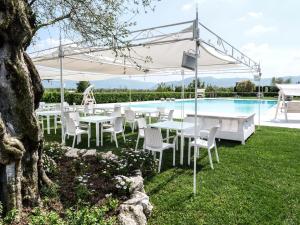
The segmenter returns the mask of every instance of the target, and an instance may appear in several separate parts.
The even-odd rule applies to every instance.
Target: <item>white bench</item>
[[[232,115],[212,114],[198,114],[198,118],[200,118],[201,129],[209,129],[218,123],[220,126],[216,135],[216,138],[221,139],[239,141],[243,144],[245,144],[245,141],[255,132],[255,128],[254,119],[255,114],[241,115]],[[187,117],[193,117],[193,114],[188,114]]]

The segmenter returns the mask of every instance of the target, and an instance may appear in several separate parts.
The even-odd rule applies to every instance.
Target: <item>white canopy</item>
[[[63,47],[63,52],[64,56],[63,60],[64,80],[100,80],[110,78],[114,76],[135,75],[165,73],[182,70],[181,65],[183,52],[192,52],[195,47],[195,43],[192,26],[189,26],[189,28],[175,32],[165,34],[153,35],[141,39],[141,33],[130,39],[130,49],[126,48],[120,48],[118,55],[112,49],[103,47],[83,47],[78,44],[71,44]],[[214,71],[222,69],[231,70],[242,70],[246,68],[242,60],[245,55],[241,55],[240,59],[234,57],[225,51],[221,51],[209,42],[200,39],[200,56],[198,59],[198,71]],[[39,71],[42,79],[58,79],[60,75],[59,72],[60,65],[58,47],[50,50],[41,51],[32,58]],[[246,69],[250,71],[254,69],[249,66]],[[190,22],[186,22],[185,27]],[[150,29],[153,33],[154,28]],[[131,35],[136,34],[134,31]],[[172,29],[175,28],[171,25]]]
[[[300,96],[300,84],[276,84],[276,85],[279,89],[281,93],[282,94],[286,96]]]

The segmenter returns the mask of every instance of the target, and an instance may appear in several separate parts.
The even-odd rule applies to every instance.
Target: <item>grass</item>
[[[154,177],[146,181],[145,188],[155,209],[148,223],[157,225],[166,224],[174,225],[179,224],[253,224],[300,224],[300,130],[279,128],[262,127],[243,145],[237,142],[224,141],[218,142],[219,149],[220,163],[214,162],[215,170],[210,169],[206,152],[202,151],[198,160],[197,177],[198,190],[196,196],[192,194],[193,182],[193,173],[192,168],[187,166],[187,158],[185,153],[184,166],[172,168],[172,154],[170,150],[164,154],[162,172]],[[136,139],[136,135],[127,130],[126,137],[129,141],[124,145],[120,136],[119,140],[120,146],[133,147]],[[111,150],[116,152],[114,145],[109,142],[110,138],[106,136],[104,140],[104,146],[98,151],[106,151]],[[60,140],[59,132],[57,135],[46,135],[46,141]],[[86,141],[84,137],[79,147],[86,148]],[[95,134],[91,142],[91,148],[95,148]],[[176,157],[177,166],[179,163],[179,152]],[[71,146],[71,139],[66,143]]]

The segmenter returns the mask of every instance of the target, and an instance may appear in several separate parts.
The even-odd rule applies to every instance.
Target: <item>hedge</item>
[[[131,92],[131,102],[138,101],[142,101],[159,100],[162,98],[172,98],[181,99],[181,92],[156,92]],[[129,92],[95,92],[94,95],[97,103],[106,103],[125,102],[130,102]],[[256,97],[258,93],[254,92],[245,93],[231,92],[213,92],[211,93],[205,93],[205,97],[236,97],[237,95],[243,97]],[[64,96],[66,102],[70,104],[81,104],[82,99],[83,97],[82,93],[66,92]],[[49,103],[53,103],[60,102],[60,92],[52,92],[46,91],[43,96],[42,101]],[[265,97],[273,97],[279,94],[276,92],[263,93]],[[185,92],[185,98],[193,98],[195,93],[190,92]]]
[[[131,101],[142,101],[159,100],[162,98],[173,98],[180,99],[181,97],[181,93],[179,92],[132,92],[131,95]],[[94,95],[97,103],[107,103],[124,102],[128,102],[130,101],[130,97],[129,92],[95,92]],[[64,100],[70,104],[76,103],[74,104],[80,104],[82,100],[83,96],[82,93],[75,93],[65,92],[64,98],[66,99]],[[60,102],[60,92],[45,92],[43,96],[42,101],[46,102],[47,103],[51,103]],[[185,93],[185,98],[194,97],[194,93]]]

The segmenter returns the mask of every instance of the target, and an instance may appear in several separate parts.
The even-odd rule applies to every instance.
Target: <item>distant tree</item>
[[[284,79],[280,77],[276,78],[277,77],[272,77],[271,81],[271,85],[274,86],[276,85],[274,84],[288,84],[292,83],[292,79],[290,78]]]
[[[255,84],[253,83],[249,80],[244,80],[246,81],[237,82],[236,87],[236,91],[239,92],[253,92],[253,91],[255,88]]]
[[[186,91],[190,92],[194,92],[195,90],[195,79],[193,79],[188,85],[186,89]],[[201,81],[198,77],[197,82],[197,88],[205,88],[205,82],[201,82]]]
[[[173,91],[173,90],[172,86],[165,85],[167,84],[163,82],[159,84],[158,85],[156,89],[157,92],[166,92]]]
[[[90,82],[88,81],[79,81],[77,84],[77,92],[83,93],[90,85]]]

